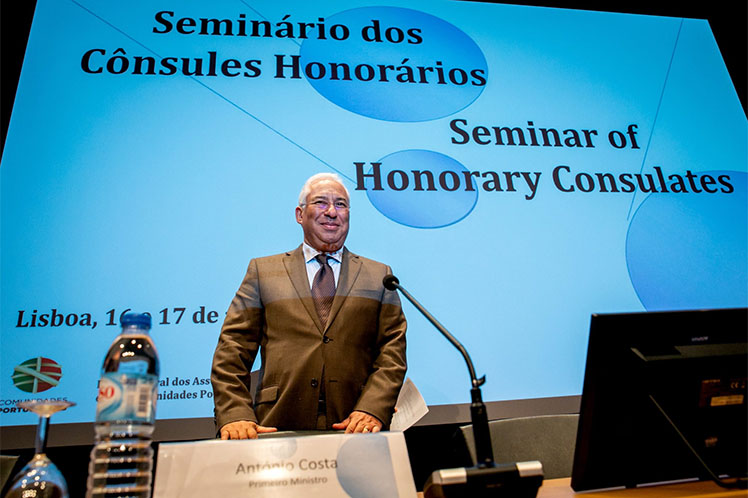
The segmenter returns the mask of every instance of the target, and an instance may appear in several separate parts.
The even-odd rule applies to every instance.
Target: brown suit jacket
[[[359,256],[344,250],[338,284],[327,326],[323,328],[314,307],[301,246],[291,252],[251,260],[244,279],[229,308],[214,356],[212,372],[216,425],[217,429],[230,422],[248,420],[285,430],[315,429],[317,423],[318,401],[324,371],[327,425],[344,420],[355,409],[377,416],[387,428],[406,370],[405,339],[406,323],[397,294],[384,288],[381,279],[391,271],[388,266]],[[261,358],[260,380],[254,393],[250,394],[250,371],[259,350]]]

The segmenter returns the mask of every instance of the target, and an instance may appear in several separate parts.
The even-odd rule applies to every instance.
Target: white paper
[[[406,378],[398,397],[396,404],[396,411],[393,416],[390,427],[390,431],[404,431],[413,425],[429,412],[428,408],[424,399],[410,378]]]

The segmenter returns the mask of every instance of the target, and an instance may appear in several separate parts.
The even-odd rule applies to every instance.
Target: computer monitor
[[[748,309],[729,309],[592,315],[581,406],[571,485],[577,491],[701,478],[708,478],[709,474],[683,440],[684,437],[717,477],[745,477],[748,467],[748,426],[746,381],[748,369]]]

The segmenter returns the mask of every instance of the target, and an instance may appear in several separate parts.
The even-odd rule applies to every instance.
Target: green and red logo
[[[40,393],[58,385],[59,381],[62,376],[62,369],[60,365],[52,359],[41,357],[37,357],[25,361],[14,368],[14,372],[12,378],[14,385],[21,390],[30,393]]]

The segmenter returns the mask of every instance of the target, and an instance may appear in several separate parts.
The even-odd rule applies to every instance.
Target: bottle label
[[[99,384],[99,390],[96,421],[101,422],[130,421],[152,424],[155,418],[156,395],[158,380],[156,375],[113,372],[103,374]]]

